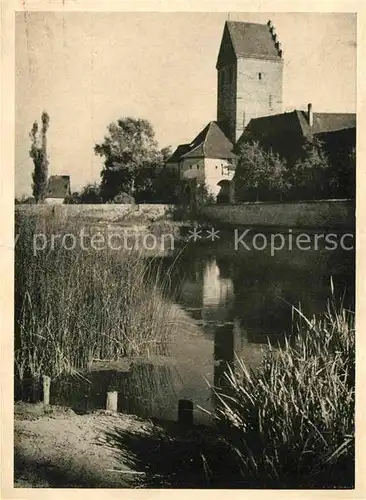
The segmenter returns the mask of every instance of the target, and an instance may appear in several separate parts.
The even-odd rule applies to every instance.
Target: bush
[[[205,183],[197,183],[196,178],[191,180],[181,180],[179,186],[178,204],[173,209],[172,217],[176,220],[197,220],[200,216],[202,210],[204,206],[215,203],[215,197],[210,192]]]
[[[130,194],[124,193],[123,192],[118,194],[113,198],[113,203],[118,204],[134,204],[135,202],[134,197],[129,195]]]
[[[67,250],[60,245],[33,254],[32,242],[35,233],[44,233],[49,243],[51,234],[62,236],[66,234],[80,235],[81,227],[74,221],[48,217],[39,218],[18,214],[16,220],[16,232],[19,236],[15,250],[15,350],[16,374],[19,379],[26,377],[38,378],[42,373],[53,377],[89,368],[94,359],[115,359],[125,356],[148,355],[152,353],[164,353],[168,348],[168,343],[174,329],[171,314],[171,305],[167,295],[167,281],[162,277],[157,260],[147,261],[137,252],[85,249]]]
[[[323,317],[309,321],[302,316],[298,334],[291,340],[287,340],[284,347],[270,353],[264,358],[260,367],[254,371],[248,370],[242,361],[238,360],[237,371],[230,367],[225,376],[227,389],[216,388],[215,393],[219,403],[216,418],[225,440],[230,446],[242,470],[242,478],[250,487],[273,488],[293,488],[354,487],[354,416],[355,394],[355,337],[353,313],[330,305]]]

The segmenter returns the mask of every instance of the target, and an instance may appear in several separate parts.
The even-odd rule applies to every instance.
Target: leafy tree
[[[35,204],[36,202],[34,197],[23,194],[20,198],[17,197],[16,196],[14,201],[15,205],[20,204]]]
[[[113,203],[118,204],[130,204],[134,203],[135,199],[126,193],[120,193],[116,195],[112,201]]]
[[[181,182],[179,169],[166,167],[162,168],[155,178],[152,183],[153,201],[161,203],[174,204],[178,202],[178,200],[180,189],[180,184]]]
[[[79,192],[74,191],[71,195],[66,196],[64,203],[67,204],[79,204],[80,202],[80,196]]]
[[[33,185],[32,186],[33,195],[37,203],[43,203],[45,199],[46,195],[48,180],[48,168],[47,145],[47,132],[49,125],[49,115],[45,112],[43,112],[41,118],[42,125],[40,133],[37,120],[34,122],[30,133],[31,147],[29,152],[30,156],[33,160],[34,166],[34,170],[32,174]]]
[[[292,195],[296,199],[321,199],[329,197],[332,184],[331,171],[328,159],[324,151],[322,142],[315,138],[305,140],[303,147],[303,155],[295,164],[291,170],[290,178]]]
[[[331,196],[334,198],[355,198],[356,192],[356,151],[355,147],[352,147],[347,150],[336,150],[335,154],[333,153],[331,161],[331,175],[330,182]]]
[[[102,203],[101,191],[100,187],[98,183],[89,183],[82,189],[78,197],[79,201],[79,203],[90,204],[97,204]]]
[[[164,164],[165,164],[168,159],[172,156],[173,151],[171,146],[170,145],[161,149],[161,153]]]
[[[286,161],[280,158],[278,154],[274,153],[271,149],[267,151],[260,147],[258,142],[254,141],[252,142],[244,142],[240,147],[235,175],[236,195],[239,201],[270,200],[281,200],[284,195],[289,189],[288,172]]]
[[[162,166],[163,162],[163,154],[158,149],[152,125],[146,120],[127,117],[111,123],[108,127],[108,133],[101,144],[96,144],[94,150],[96,154],[104,158],[104,166],[101,173],[101,194],[103,201],[111,200],[119,193],[124,192],[132,196],[138,191],[144,191],[151,184],[152,170],[158,164]]]
[[[209,204],[214,204],[216,200],[204,182],[198,182],[196,178],[190,179],[181,179],[177,184],[177,192],[176,205],[173,211],[173,217],[177,220],[195,220],[198,218],[203,207]]]

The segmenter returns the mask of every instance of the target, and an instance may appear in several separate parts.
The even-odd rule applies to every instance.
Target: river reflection
[[[112,384],[119,393],[119,410],[146,417],[154,417],[177,420],[178,399],[191,399],[194,404],[194,418],[196,422],[208,422],[208,415],[199,408],[212,411],[212,395],[210,386],[223,384],[223,373],[228,363],[235,366],[235,356],[242,358],[247,365],[255,369],[268,346],[268,342],[275,346],[283,340],[285,334],[291,334],[293,327],[291,304],[299,307],[307,315],[323,312],[330,294],[330,280],[332,276],[336,297],[344,296],[344,306],[354,309],[354,257],[351,252],[309,251],[280,251],[273,257],[265,252],[235,252],[230,245],[229,238],[222,238],[219,243],[208,246],[196,245],[187,246],[176,259],[168,257],[163,260],[162,265],[165,272],[170,274],[171,292],[176,304],[176,321],[180,328],[170,348],[170,357],[157,363],[152,360],[133,364],[128,372],[115,374],[99,372],[92,373],[91,384],[80,383],[79,395],[74,398],[90,409],[104,406],[106,391]],[[61,392],[64,396],[61,400],[66,403],[68,388],[54,395],[54,400],[59,401]]]

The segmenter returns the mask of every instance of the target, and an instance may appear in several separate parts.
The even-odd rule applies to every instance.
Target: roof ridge
[[[229,25],[230,21],[227,21],[227,27],[231,43],[234,50],[234,52],[237,58],[238,51],[238,48],[234,41],[235,38],[232,33]]]
[[[208,124],[208,129],[204,139],[202,148],[203,150],[204,155],[206,155],[206,141],[211,130],[212,125],[213,123],[213,121],[210,121]]]
[[[249,24],[262,26],[266,26],[268,24],[266,23],[258,23],[246,21],[230,20],[226,20],[227,25],[228,24],[230,23],[243,24]]]
[[[200,148],[203,143],[202,142],[200,143],[192,149],[191,149],[183,154],[182,157],[183,158],[188,155],[189,155],[193,152]]]

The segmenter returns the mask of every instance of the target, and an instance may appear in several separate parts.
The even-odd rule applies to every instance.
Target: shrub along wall
[[[355,226],[355,208],[354,201],[350,200],[321,200],[317,201],[307,201],[280,203],[276,202],[250,202],[241,204],[225,205],[210,205],[203,208],[202,216],[217,224],[226,225],[265,227],[282,228],[315,228],[338,229],[342,230],[347,229],[353,229]]]
[[[20,213],[44,215],[52,213],[62,217],[81,217],[96,221],[100,220],[111,221],[123,221],[131,218],[135,218],[152,221],[168,215],[172,210],[172,205],[152,204],[80,204],[50,205],[46,204],[42,205],[38,205],[18,204],[14,209]]]

